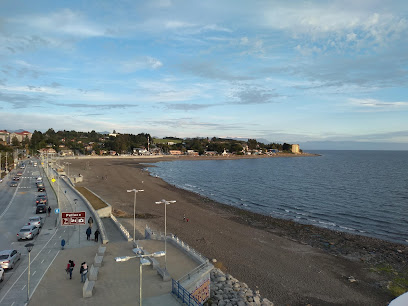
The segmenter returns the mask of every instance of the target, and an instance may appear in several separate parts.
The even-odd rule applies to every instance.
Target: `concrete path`
[[[116,242],[127,241],[127,239],[125,239],[125,237],[120,231],[114,223],[114,221],[110,218],[103,218],[101,219],[104,226],[109,239],[109,243]]]

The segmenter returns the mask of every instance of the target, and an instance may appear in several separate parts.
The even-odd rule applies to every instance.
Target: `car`
[[[36,201],[36,205],[41,204],[47,204],[47,195],[45,194],[41,194],[37,195]]]
[[[38,192],[45,192],[45,188],[44,184],[40,183],[37,183],[37,188]]]
[[[2,268],[0,268],[0,282],[4,281],[4,269]]]
[[[14,268],[15,265],[18,260],[20,260],[21,256],[21,254],[19,251],[15,250],[11,249],[13,250],[6,250],[0,251],[0,267],[4,269],[10,269]]]
[[[34,239],[35,236],[39,234],[39,229],[37,226],[33,225],[24,225],[17,234],[17,239],[19,240]]]
[[[38,216],[34,216],[29,218],[29,221],[27,225],[34,225],[39,228],[41,228],[43,226],[44,220],[42,217]]]
[[[46,211],[47,209],[45,204],[38,204],[36,210],[36,214],[42,213],[46,213]]]
[[[42,181],[42,177],[37,177],[36,180],[37,183],[42,183],[43,179]]]
[[[18,171],[17,174],[17,176],[22,176],[23,174],[23,172],[22,171]]]
[[[19,181],[20,179],[20,177],[19,176],[15,176],[14,178],[13,176],[13,181]]]
[[[10,187],[17,187],[18,186],[18,182],[17,181],[13,181],[10,183]]]

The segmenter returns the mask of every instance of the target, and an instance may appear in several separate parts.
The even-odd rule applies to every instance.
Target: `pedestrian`
[[[69,260],[69,262],[68,262],[66,270],[67,274],[69,274],[71,280],[72,278],[72,272],[75,266],[75,264],[73,260]]]
[[[186,222],[189,222],[189,218],[186,218]]]
[[[184,213],[183,217],[183,221],[186,222],[186,217]]]
[[[86,229],[87,240],[90,240],[90,236],[92,232],[91,227],[88,227],[87,231]]]
[[[94,238],[95,242],[98,242],[99,233],[100,235],[99,229],[97,229],[94,234],[95,240]]]
[[[50,216],[51,211],[51,207],[49,205],[48,210],[48,216]]]
[[[93,218],[91,217],[89,217],[88,222],[90,229],[92,226],[93,222]]]
[[[61,241],[61,249],[63,250],[65,246],[65,241],[63,238]]]
[[[88,268],[86,262],[83,262],[81,265],[80,271],[81,277],[81,282],[84,283],[86,282],[86,277],[88,272]]]

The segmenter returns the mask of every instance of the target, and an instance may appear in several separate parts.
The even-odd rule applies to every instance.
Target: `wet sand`
[[[100,158],[96,159],[70,159],[70,174],[83,175],[84,182],[76,185],[87,187],[128,217],[132,217],[134,193],[127,193],[126,190],[135,188],[146,190],[137,195],[136,215],[138,224],[147,224],[156,230],[164,231],[164,206],[153,203],[162,199],[178,201],[167,207],[167,232],[175,234],[209,259],[216,258],[220,266],[254,290],[259,290],[261,295],[279,305],[386,305],[393,298],[386,289],[390,275],[372,271],[371,267],[377,267],[381,264],[390,264],[398,271],[402,271],[406,263],[407,246],[366,237],[331,231],[326,229],[260,215],[218,203],[194,193],[180,189],[168,184],[159,178],[153,177],[143,170],[146,166],[139,163],[153,163],[164,159]],[[190,222],[182,221],[184,213]],[[354,278],[356,282],[350,282],[350,277]]]

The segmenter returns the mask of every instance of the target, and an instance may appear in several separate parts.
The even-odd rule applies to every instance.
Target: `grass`
[[[375,267],[372,267],[370,271],[380,273],[385,273],[391,275],[392,279],[389,283],[387,287],[390,292],[393,296],[397,297],[404,293],[408,291],[408,278],[405,276],[403,276],[396,271],[391,265],[386,265],[382,264],[384,265],[379,265]]]
[[[89,202],[93,207],[96,210],[107,207],[108,206],[106,203],[96,196],[91,192],[84,187],[76,187],[76,190],[82,194]]]

